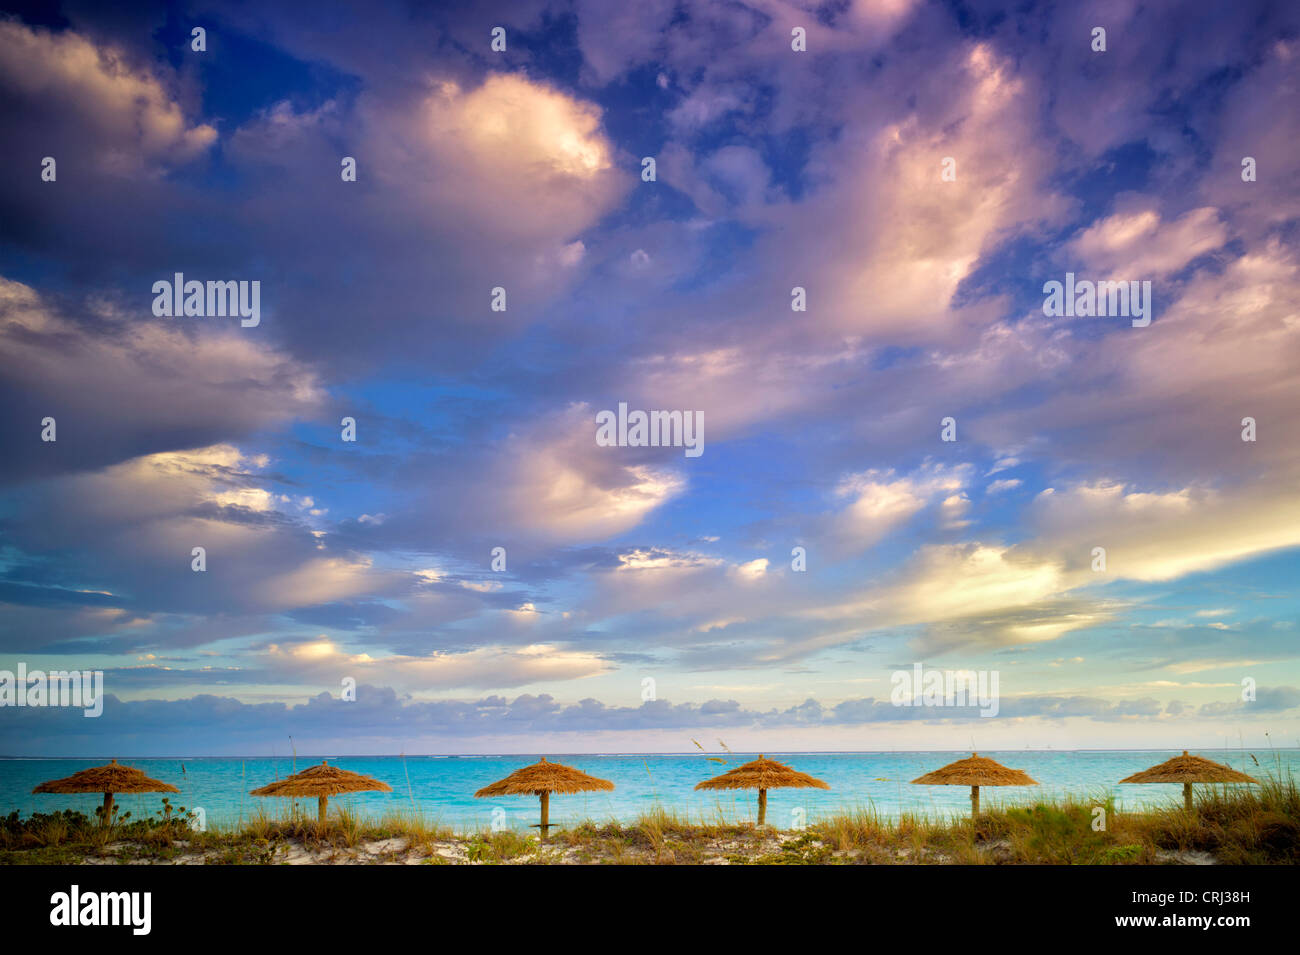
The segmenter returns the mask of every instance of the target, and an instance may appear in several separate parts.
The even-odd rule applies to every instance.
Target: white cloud
[[[1127,280],[1154,279],[1179,269],[1196,257],[1223,245],[1229,235],[1217,209],[1204,207],[1189,211],[1176,220],[1164,224],[1158,212],[1151,208],[1116,213],[1097,222],[1066,246],[1066,252],[1080,259],[1085,268]]]
[[[74,30],[51,32],[12,21],[0,21],[0,82],[10,93],[40,104],[40,109],[76,117],[82,149],[92,151],[100,164],[120,172],[133,172],[156,160],[185,160],[206,149],[218,138],[213,126],[190,123],[159,77],[130,63],[122,51],[99,45]]]
[[[320,678],[335,686],[342,674],[352,676],[360,683],[378,684],[416,691],[440,689],[469,688],[490,689],[516,687],[539,682],[570,680],[599,675],[610,668],[597,654],[546,644],[532,644],[515,648],[485,646],[462,652],[434,652],[427,655],[389,655],[376,657],[366,653],[349,652],[324,636],[314,641],[295,644],[273,644],[253,657],[252,664],[262,666],[285,681],[308,682]]]

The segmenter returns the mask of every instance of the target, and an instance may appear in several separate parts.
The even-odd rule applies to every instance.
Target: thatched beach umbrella
[[[250,795],[301,798],[314,796],[318,798],[318,821],[323,824],[327,820],[327,798],[332,795],[368,791],[392,792],[391,786],[368,776],[330,766],[323,760],[320,765],[316,765],[291,776],[251,791]]]
[[[510,775],[475,792],[475,798],[483,798],[510,795],[537,795],[540,799],[540,835],[545,838],[549,828],[549,797],[551,792],[567,794],[589,791],[609,791],[615,788],[612,782],[592,776],[574,768],[561,764],[548,762],[543,756],[538,763],[523,767]]]
[[[799,772],[779,762],[760,755],[759,758],[720,775],[697,784],[694,788],[713,790],[758,789],[758,812],[756,826],[765,825],[767,790],[777,788],[808,788],[831,789],[828,784],[807,774]]]
[[[180,792],[175,786],[150,778],[139,770],[118,764],[115,759],[107,765],[85,769],[65,778],[45,782],[34,788],[33,793],[69,794],[94,793],[103,793],[103,801],[101,825],[111,824],[115,793]]]
[[[1192,783],[1238,783],[1259,784],[1257,780],[1228,766],[1196,756],[1190,756],[1185,749],[1182,755],[1174,757],[1160,764],[1121,780],[1121,784],[1182,783],[1184,788],[1185,809],[1189,812],[1193,810]]]
[[[935,785],[959,785],[971,787],[972,818],[979,814],[979,790],[981,786],[1005,786],[1038,785],[1038,783],[1021,770],[1010,769],[986,757],[980,757],[973,752],[971,757],[959,760],[912,780],[912,784]]]

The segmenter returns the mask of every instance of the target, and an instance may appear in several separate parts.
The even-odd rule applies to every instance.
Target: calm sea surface
[[[330,756],[331,764],[380,779],[394,788],[392,793],[364,793],[331,798],[331,806],[345,806],[365,817],[417,812],[427,819],[466,832],[490,827],[494,809],[504,810],[504,824],[519,829],[537,821],[538,801],[532,797],[473,799],[474,791],[537,759],[526,756]],[[752,821],[755,814],[755,792],[695,792],[695,783],[740,765],[757,754],[724,754],[725,764],[701,755],[557,755],[549,757],[615,783],[615,791],[552,796],[551,820],[556,823],[627,821],[659,805],[698,821]],[[908,781],[970,753],[895,752],[891,753],[767,754],[829,783],[830,791],[784,789],[769,793],[768,823],[785,828],[803,811],[804,819],[867,807],[889,818],[908,811],[944,816],[969,812],[969,790],[963,787],[911,785]],[[1118,780],[1177,754],[1173,751],[992,751],[980,753],[1028,773],[1040,786],[981,789],[982,805],[1025,802],[1044,797],[1114,798],[1120,808],[1174,804],[1183,798],[1180,785],[1116,785]],[[231,825],[261,810],[276,816],[289,815],[293,803],[314,816],[315,801],[250,797],[247,791],[293,773],[296,764],[289,758],[121,759],[182,791],[170,797],[173,807],[203,808],[209,826]],[[31,791],[39,782],[66,776],[104,760],[0,759],[0,814],[72,808],[91,814],[100,801],[98,796],[33,795]],[[1271,772],[1300,776],[1300,749],[1258,752],[1259,766],[1246,751],[1202,750],[1201,755],[1259,777]],[[161,809],[160,794],[118,795],[118,805],[138,818]],[[298,771],[321,759],[297,757]]]

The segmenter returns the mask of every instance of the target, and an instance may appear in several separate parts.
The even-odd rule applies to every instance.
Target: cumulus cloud
[[[497,73],[489,75],[478,88],[467,90],[451,80],[438,84],[412,119],[414,128],[402,131],[422,144],[431,161],[423,179],[448,213],[458,211],[477,226],[505,234],[570,236],[589,226],[619,197],[625,187],[614,167],[614,149],[601,127],[601,111],[595,106],[519,74]]]
[[[484,449],[473,471],[463,475],[463,481],[448,489],[456,497],[459,522],[476,524],[480,533],[534,541],[565,542],[605,539],[635,527],[686,489],[688,482],[679,465],[681,452],[673,448],[674,464],[669,464],[660,449],[631,449],[596,445],[595,412],[587,405],[577,404],[521,423],[506,440]]]
[[[531,644],[513,648],[485,646],[458,652],[437,651],[424,655],[391,654],[378,657],[365,653],[352,653],[324,637],[290,644],[271,644],[247,661],[256,682],[310,683],[314,681],[334,685],[345,675],[363,683],[379,683],[410,691],[425,691],[456,688],[497,689],[549,681],[563,681],[595,676],[607,671],[610,666],[596,653],[543,644]]]
[[[276,284],[282,315],[312,315],[311,321],[288,321],[283,328],[297,351],[336,366],[342,349],[350,355],[349,374],[359,358],[408,360],[417,351],[430,366],[461,375],[472,361],[544,316],[588,272],[590,252],[583,237],[617,207],[634,180],[604,127],[602,110],[589,100],[518,70],[465,78],[432,69],[418,84],[339,96],[313,107],[281,101],[256,113],[233,132],[226,155],[249,183],[262,187],[247,215],[294,252],[281,262]],[[339,199],[339,142],[360,143],[357,179]],[[380,309],[385,315],[385,335],[356,334],[355,316]],[[305,165],[330,171],[291,191],[279,188]],[[320,275],[320,257],[349,264],[338,276]],[[489,301],[496,287],[506,290],[506,311],[494,311]],[[364,284],[348,279],[365,274]]]
[[[1161,277],[1182,267],[1200,255],[1220,247],[1227,240],[1227,229],[1217,209],[1204,207],[1192,210],[1172,222],[1163,223],[1159,212],[1150,208],[1116,213],[1088,227],[1071,243],[1066,246],[1066,253],[1077,257],[1084,268],[1097,270],[1105,277],[1117,276],[1122,271],[1126,277],[1144,279]]]
[[[824,305],[818,309],[819,323],[847,332],[899,342],[933,341],[933,332],[959,329],[960,318],[948,310],[956,291],[985,251],[1013,230],[1027,230],[1063,214],[1065,206],[1044,184],[1047,159],[1023,113],[1027,92],[1013,65],[987,45],[975,44],[956,63],[946,66],[949,100],[936,116],[917,111],[876,128],[863,128],[850,139],[855,149],[826,157],[844,186],[828,191],[814,219],[824,262],[818,285]],[[939,179],[945,158],[955,160],[956,179],[948,183]],[[857,250],[853,256],[827,254],[830,243]],[[871,302],[870,310],[851,307],[856,302]]]
[[[969,468],[965,466],[951,468],[929,465],[912,475],[898,476],[873,470],[844,477],[836,489],[836,496],[850,501],[834,519],[837,536],[841,535],[857,546],[868,546],[880,540],[937,499],[942,499],[945,511],[950,519],[959,517],[966,507],[960,494],[968,479]]]
[[[1168,492],[1146,492],[1116,484],[1096,484],[1042,492],[1035,503],[1035,519],[1043,533],[1041,548],[1055,550],[1063,561],[1078,569],[1091,562],[1091,541],[1107,548],[1107,572],[1130,580],[1168,580],[1283,548],[1300,546],[1300,506],[1285,491],[1267,497],[1220,494],[1210,489],[1186,488]]]
[[[1098,604],[1067,599],[1071,585],[1060,562],[1033,558],[1006,547],[988,543],[925,546],[894,578],[871,589],[859,603],[817,612],[821,615],[868,611],[877,626],[927,624],[929,635],[923,645],[930,647],[974,642],[1019,644],[1053,640],[1065,632],[1096,624],[1106,616]]]
[[[131,63],[124,51],[94,42],[90,37],[71,30],[54,32],[11,21],[0,21],[0,86],[5,92],[8,136],[16,133],[10,124],[17,120],[44,125],[44,148],[58,160],[87,156],[104,169],[124,175],[151,168],[155,162],[184,161],[204,151],[216,141],[217,133],[211,125],[190,121],[169,87],[175,79],[158,76],[153,68]],[[47,119],[57,114],[64,125],[74,117],[78,133],[75,143],[57,134],[58,127]],[[31,126],[25,127],[25,136],[37,139]]]
[[[85,638],[115,633],[126,640],[134,628],[135,639],[152,645],[179,638],[169,632],[167,614],[264,614],[327,603],[364,593],[373,597],[402,590],[408,577],[371,567],[368,556],[332,551],[295,516],[265,506],[269,495],[253,495],[254,508],[241,501],[268,479],[260,473],[269,463],[264,456],[246,455],[230,444],[211,447],[143,456],[93,472],[57,478],[22,492],[23,511],[3,522],[7,536],[26,556],[28,591],[10,590],[9,597],[39,604],[51,588],[98,591],[107,595],[107,605],[86,621]],[[206,570],[192,570],[193,548],[204,548]],[[81,550],[88,539],[96,542],[97,559]],[[23,639],[20,633],[5,627],[5,640]],[[55,642],[52,634],[41,632],[40,642]]]
[[[268,740],[292,735],[300,746],[326,746],[328,741],[349,738],[360,752],[387,752],[394,738],[471,743],[487,738],[506,738],[522,729],[579,740],[583,735],[668,730],[686,737],[702,730],[759,730],[769,734],[784,728],[886,727],[892,724],[936,723],[944,733],[983,725],[977,707],[944,712],[924,707],[900,707],[868,696],[825,705],[812,697],[792,706],[753,710],[731,700],[712,699],[698,704],[656,700],[634,706],[613,706],[591,698],[567,704],[548,694],[484,697],[476,700],[416,701],[401,697],[391,688],[359,684],[354,702],[345,702],[325,691],[301,703],[245,703],[233,698],[204,694],[185,699],[126,701],[106,693],[103,717],[86,722],[78,710],[63,708],[26,708],[16,711],[0,741],[13,754],[68,755],[102,747],[106,739],[131,741],[140,755],[164,754],[229,755],[205,742],[216,729],[242,753],[264,751]],[[1152,698],[1106,699],[1089,696],[1038,695],[1002,700],[1001,713],[1020,734],[1043,721],[1085,721],[1094,728],[1107,723],[1131,723],[1138,719],[1189,719],[1187,706],[1166,706]],[[1300,705],[1300,690],[1283,686],[1259,691],[1271,712],[1285,712]],[[1238,704],[1205,704],[1200,715],[1218,718]]]
[[[0,472],[7,480],[99,467],[137,454],[186,448],[239,437],[313,413],[324,402],[324,389],[312,369],[280,350],[234,330],[200,330],[187,327],[182,319],[158,319],[149,314],[147,289],[141,288],[134,313],[111,302],[93,302],[71,315],[27,285],[0,276],[0,397],[14,413],[0,419],[0,438],[11,447],[37,447],[41,432],[34,426],[47,416],[55,417],[59,442],[40,447],[41,454],[6,455]]]

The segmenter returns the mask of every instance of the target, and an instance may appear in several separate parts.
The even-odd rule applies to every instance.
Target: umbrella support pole
[[[327,821],[327,796],[322,795],[318,797],[318,821],[321,826],[325,825]]]
[[[104,826],[111,826],[114,806],[114,797],[112,792],[105,792],[102,808],[102,817],[101,824]]]
[[[979,786],[971,786],[972,819],[978,816],[980,803]]]
[[[540,824],[539,828],[541,841],[547,838],[549,826],[549,792],[542,792],[540,795]]]
[[[767,803],[767,789],[759,789],[758,794],[758,805],[757,826],[762,828],[765,824]]]
[[[1187,812],[1192,812],[1194,807],[1193,799],[1192,784],[1189,782],[1183,784],[1184,791],[1185,807]]]

